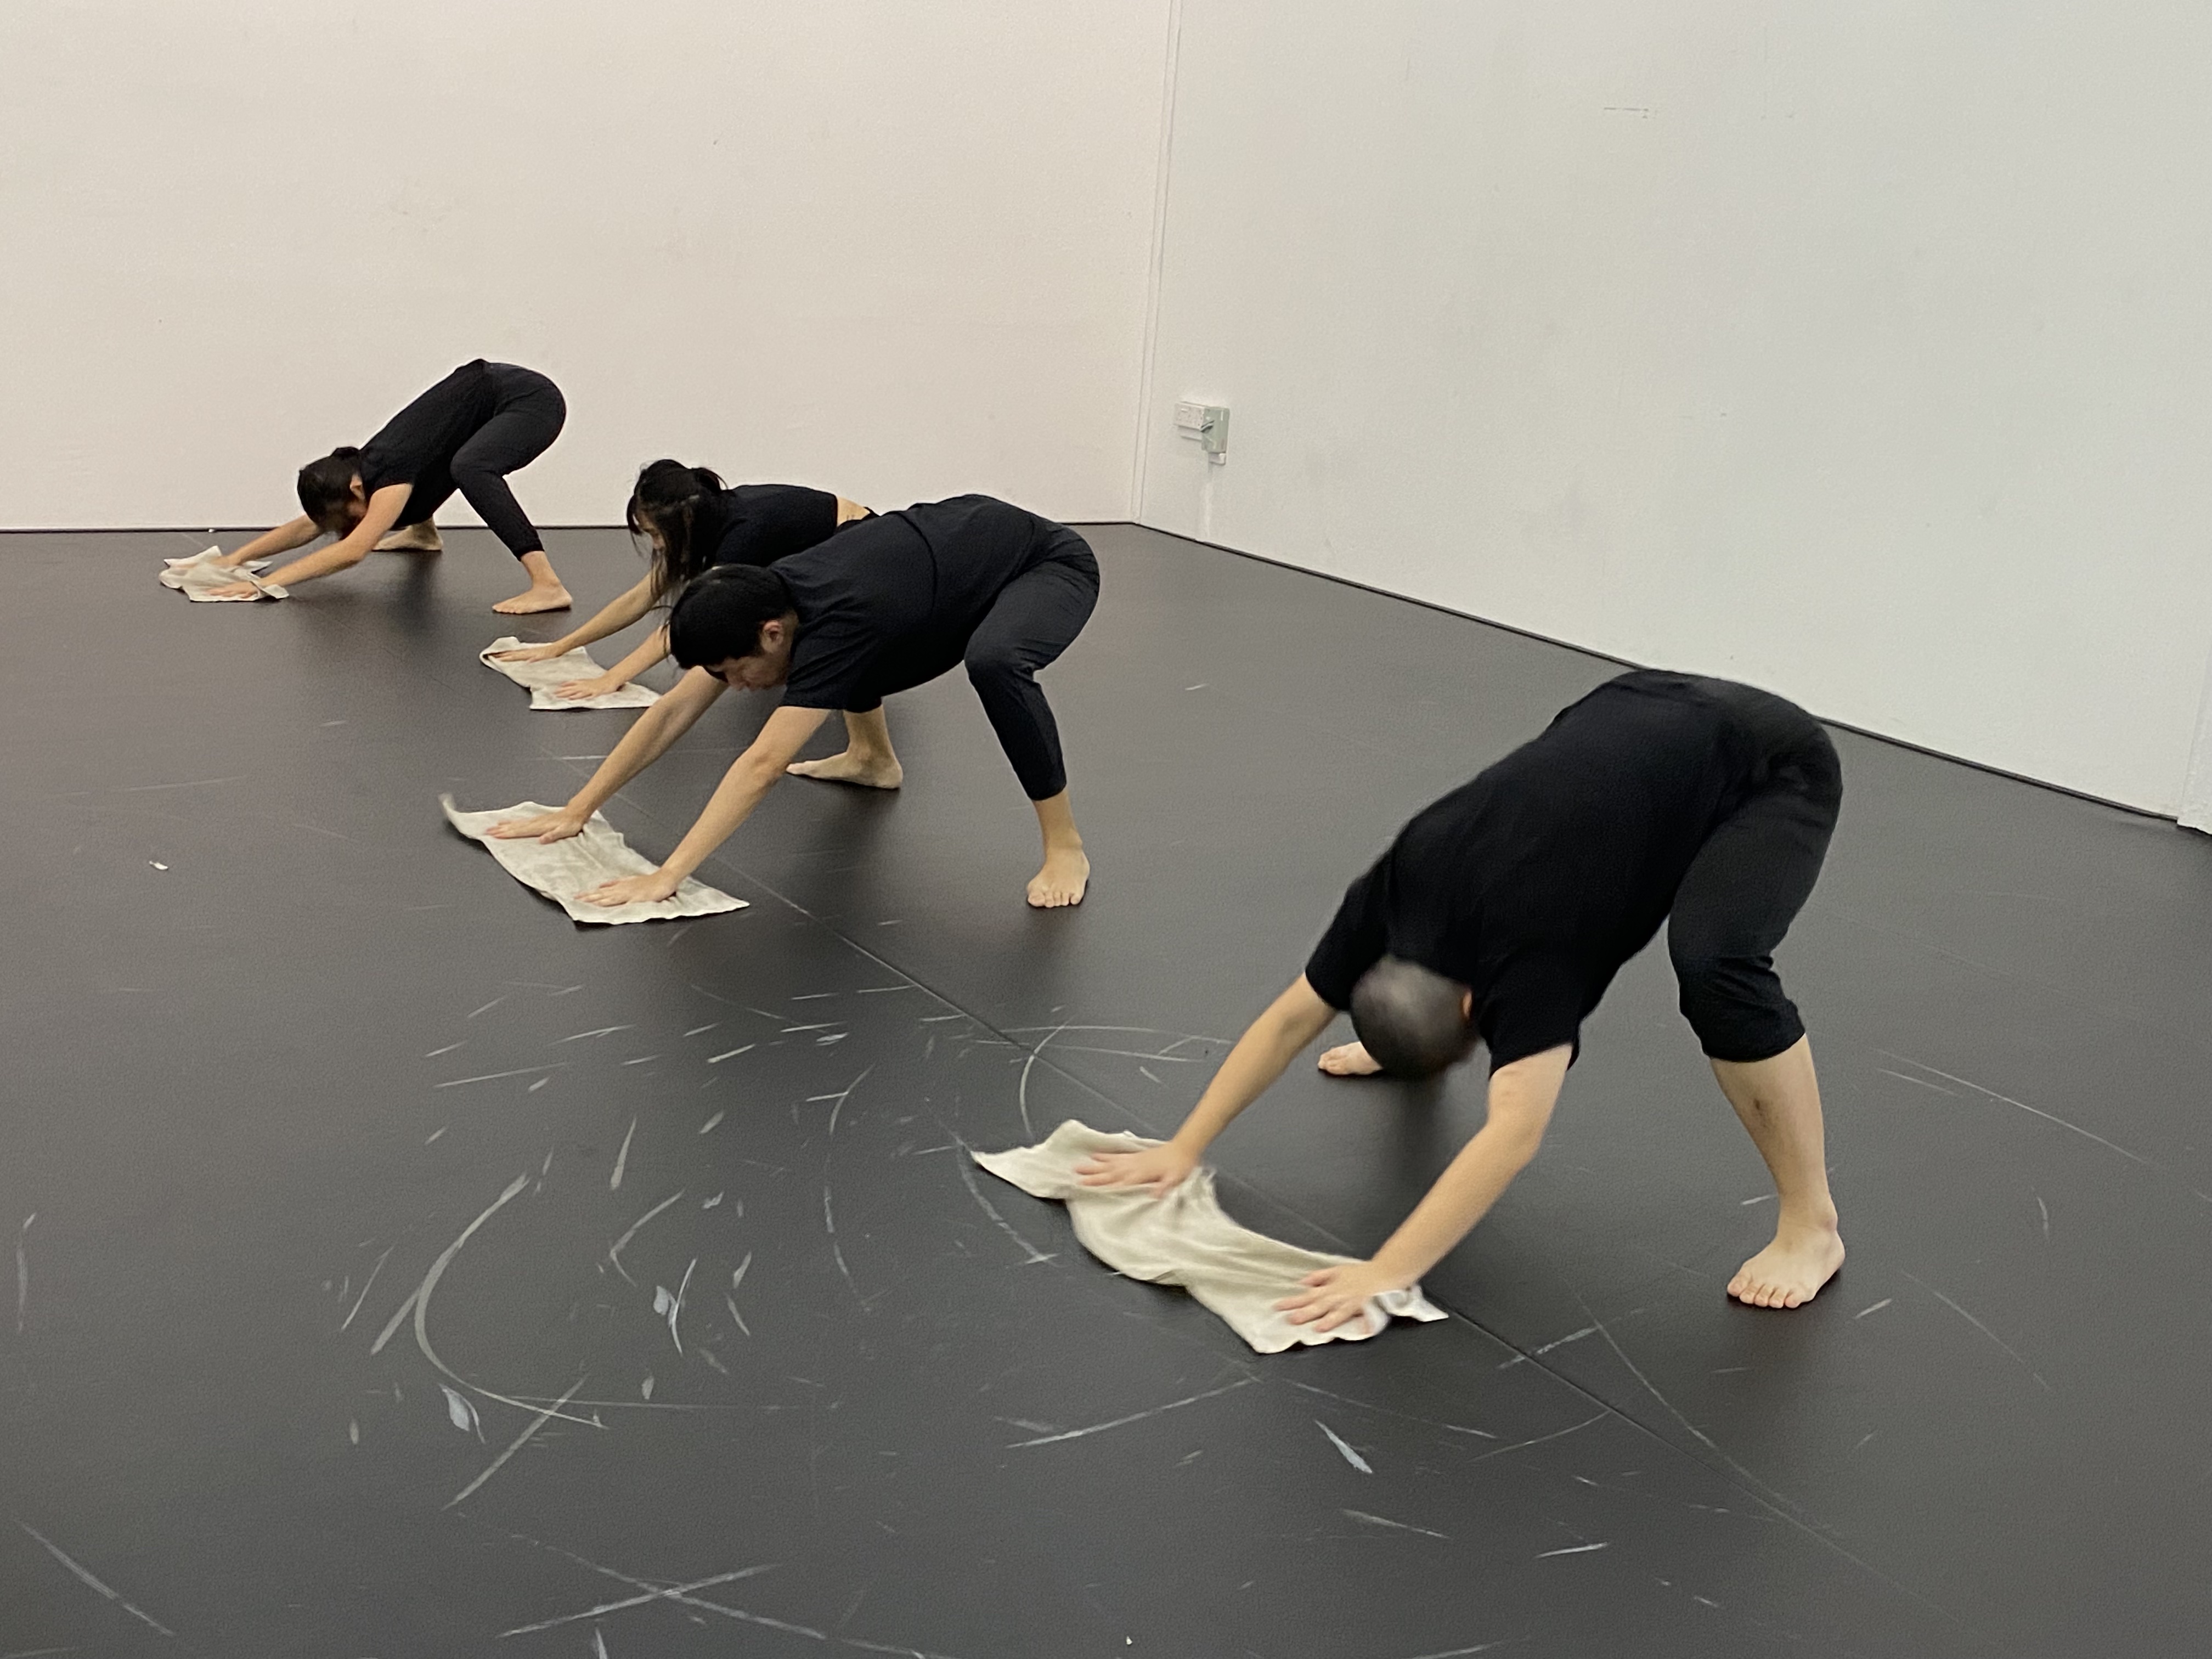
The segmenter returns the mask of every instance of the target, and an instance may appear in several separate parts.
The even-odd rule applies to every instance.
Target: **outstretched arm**
[[[364,559],[376,544],[396,523],[413,490],[410,483],[382,486],[369,497],[363,517],[344,538],[331,545],[265,574],[262,580],[270,585],[288,586],[347,568]],[[242,582],[213,591],[213,597],[244,596],[253,592],[252,583]]]
[[[528,661],[547,660],[615,634],[642,618],[651,608],[657,595],[653,576],[649,574],[581,624],[557,640],[496,653],[500,660]],[[665,652],[662,651],[641,666],[641,671]]]
[[[725,685],[701,669],[693,669],[680,680],[675,689],[646,710],[635,721],[589,780],[559,811],[533,817],[504,821],[493,826],[488,834],[500,839],[534,838],[546,844],[576,836],[598,809],[672,746],[723,692]]]
[[[732,764],[693,826],[657,871],[611,882],[579,896],[585,901],[607,906],[667,898],[746,819],[827,717],[827,710],[784,707],[773,713],[749,749]]]
[[[555,696],[576,702],[617,690],[667,656],[669,647],[665,625],[653,630],[637,647],[598,677],[573,682],[555,689]]]
[[[1279,1077],[1293,1058],[1327,1026],[1336,1012],[1301,975],[1244,1032],[1175,1137],[1163,1146],[1134,1152],[1102,1152],[1076,1169],[1079,1182],[1088,1187],[1148,1187],[1158,1197],[1179,1184],[1196,1167],[1206,1148],[1238,1115]]]
[[[1500,1066],[1490,1078],[1487,1121],[1438,1178],[1412,1213],[1370,1261],[1321,1269],[1305,1279],[1305,1290],[1278,1304],[1295,1324],[1316,1323],[1326,1333],[1359,1314],[1370,1297],[1413,1285],[1473,1229],[1535,1154],[1572,1057],[1571,1046],[1564,1045]]]
[[[311,520],[303,514],[267,532],[232,553],[212,562],[234,569],[252,561],[294,550],[315,540],[324,532]]]

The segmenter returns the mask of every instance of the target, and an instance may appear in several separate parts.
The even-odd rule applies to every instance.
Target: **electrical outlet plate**
[[[1176,426],[1185,435],[1197,439],[1206,454],[1218,459],[1226,454],[1229,408],[1184,400],[1175,404]]]

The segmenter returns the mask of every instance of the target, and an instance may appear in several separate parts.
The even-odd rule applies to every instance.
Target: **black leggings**
[[[551,445],[565,425],[565,399],[555,383],[540,373],[513,365],[494,364],[488,366],[499,398],[490,417],[456,452],[448,468],[453,484],[518,560],[543,548],[542,538],[509,489],[505,476],[526,466]],[[425,521],[452,492],[448,490],[409,503],[407,522]]]
[[[848,704],[848,713],[866,712],[880,706],[882,698],[934,678],[963,664],[1028,799],[1039,802],[1063,793],[1067,779],[1055,720],[1035,674],[1058,659],[1086,623],[1098,597],[1100,580],[1096,558],[1079,534],[1061,528],[1048,555],[1009,582],[966,639],[936,642],[884,661],[867,693]]]
[[[1773,1058],[1804,1036],[1802,1021],[1774,970],[1772,955],[1817,881],[1840,808],[1843,775],[1832,743],[1814,718],[1779,697],[1746,686],[1709,681],[1707,688],[1759,741],[1762,759],[1760,778],[1741,805],[1717,826],[1692,861],[1676,894],[1668,927],[1668,951],[1679,982],[1680,1007],[1710,1058],[1746,1063]]]

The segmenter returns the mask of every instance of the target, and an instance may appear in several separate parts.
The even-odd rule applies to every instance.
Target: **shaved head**
[[[1353,988],[1350,1011],[1355,1032],[1370,1055],[1390,1075],[1408,1079],[1431,1078],[1465,1057],[1472,1043],[1466,1014],[1468,988],[1419,964],[1386,955],[1363,975]]]

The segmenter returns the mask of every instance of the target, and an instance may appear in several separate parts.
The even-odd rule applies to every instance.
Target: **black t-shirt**
[[[1084,544],[1073,532],[1006,502],[980,495],[915,506],[848,526],[833,541],[777,562],[798,615],[797,639],[783,695],[785,706],[831,709],[870,706],[870,699],[904,686],[885,682],[884,671],[892,664],[949,668],[1006,584],[1047,557]]]
[[[1490,1051],[1492,1069],[1578,1040],[1578,1030],[1622,965],[1653,938],[1698,848],[1761,780],[1777,741],[1729,702],[1727,683],[1642,670],[1609,681],[1562,712],[1545,732],[1412,818],[1376,865],[1352,884],[1304,971],[1309,983],[1332,1007],[1347,1008],[1356,981],[1385,953],[1419,963],[1473,990],[1474,1027]],[[1810,726],[1810,720],[1778,700],[1765,700]]]
[[[838,497],[835,494],[801,486],[778,484],[739,485],[702,499],[694,509],[691,534],[696,545],[707,552],[703,568],[727,564],[767,565],[817,546],[837,531]]]
[[[480,358],[459,368],[397,413],[362,449],[359,467],[365,495],[392,484],[405,483],[414,488],[397,524],[404,526],[423,521],[453,492],[450,465],[461,447],[489,420],[499,401],[493,366]]]

